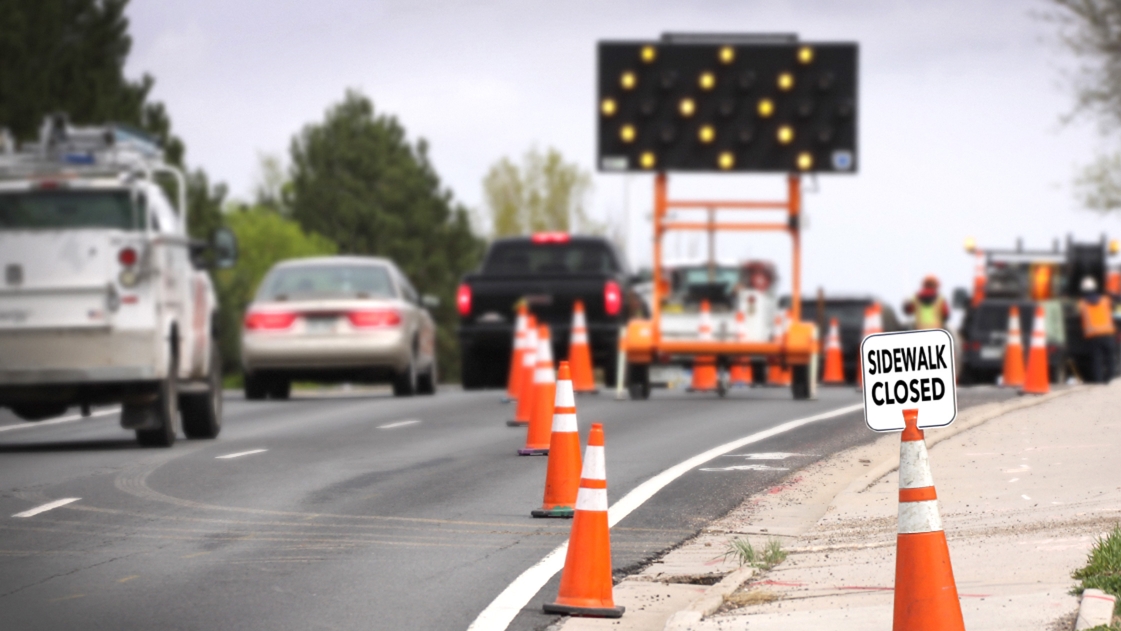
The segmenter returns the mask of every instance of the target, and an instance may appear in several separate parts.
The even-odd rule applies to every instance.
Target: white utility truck
[[[37,143],[26,143],[17,150],[8,134],[0,130],[0,368],[0,403],[28,422],[59,416],[75,405],[88,415],[92,405],[121,403],[121,426],[135,432],[140,445],[165,447],[174,444],[180,425],[187,438],[215,438],[221,429],[222,403],[221,361],[217,341],[217,299],[206,268],[231,266],[236,256],[236,240],[228,230],[219,229],[208,243],[188,239],[184,174],[165,163],[160,146],[136,131],[117,125],[75,128],[62,114],[47,117]],[[161,184],[175,187],[178,203],[172,206]]]

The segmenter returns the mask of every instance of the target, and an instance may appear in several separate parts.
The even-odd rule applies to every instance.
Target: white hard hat
[[[1090,276],[1085,276],[1081,282],[1081,292],[1091,293],[1097,291],[1097,284],[1094,278]]]

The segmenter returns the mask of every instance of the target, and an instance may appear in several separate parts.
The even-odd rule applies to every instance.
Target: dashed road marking
[[[124,583],[128,582],[137,578],[141,575],[131,575],[117,580],[118,583]]]
[[[790,468],[782,467],[775,467],[763,464],[750,464],[746,465],[737,465],[719,468],[703,468],[699,471],[708,472],[735,471],[786,471]]]
[[[50,420],[31,422],[19,424],[0,426],[0,432],[4,432],[41,427],[73,422],[89,418],[93,418],[113,414],[120,412],[120,407],[115,407],[109,409],[94,411],[87,417],[80,414],[62,417]]]
[[[409,419],[405,420],[391,423],[384,425],[379,426],[376,428],[384,430],[413,425],[421,423],[421,420],[415,419]]]
[[[254,449],[256,450],[251,450],[218,456],[217,455],[216,459],[228,459],[261,453],[268,451],[267,449]]]
[[[65,498],[59,500],[53,501],[31,509],[12,515],[12,517],[19,518],[28,518],[80,500],[82,498]]]

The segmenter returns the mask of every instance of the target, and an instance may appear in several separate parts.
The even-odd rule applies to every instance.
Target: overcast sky
[[[724,2],[522,2],[477,0],[473,2],[335,0],[254,2],[230,0],[134,0],[128,9],[134,45],[127,70],[131,77],[147,71],[157,78],[154,97],[167,103],[176,132],[187,142],[189,162],[230,185],[234,197],[249,198],[256,178],[260,153],[285,155],[292,135],[355,87],[371,97],[377,110],[398,116],[412,138],[426,137],[437,172],[460,200],[475,209],[481,205],[481,180],[488,166],[502,156],[519,156],[531,146],[553,147],[591,171],[595,165],[595,42],[603,38],[656,38],[663,32],[795,32],[804,40],[848,40],[860,43],[860,174],[820,177],[805,203],[810,222],[804,240],[804,286],[834,293],[874,293],[897,305],[928,272],[940,275],[946,287],[969,285],[973,263],[962,251],[963,238],[972,234],[981,245],[1011,246],[1020,235],[1028,246],[1049,247],[1053,238],[1097,239],[1104,231],[1121,238],[1121,221],[1080,210],[1070,190],[1077,168],[1105,145],[1090,124],[1061,125],[1073,101],[1061,78],[1073,61],[1055,42],[1054,27],[1036,16],[1049,8],[1044,0]],[[594,216],[628,227],[629,256],[635,264],[649,264],[651,177],[596,174],[590,204]],[[781,176],[671,176],[671,196],[759,198],[783,193]],[[769,258],[779,262],[784,283],[789,279],[788,238],[778,236],[721,238],[718,254],[722,259]],[[670,254],[705,254],[700,238],[669,238]]]

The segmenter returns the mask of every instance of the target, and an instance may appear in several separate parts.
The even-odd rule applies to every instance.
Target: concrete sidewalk
[[[966,625],[970,631],[1018,629],[1071,630],[1079,599],[1067,593],[1074,584],[1070,572],[1083,565],[1093,540],[1121,519],[1121,381],[1107,387],[1081,387],[1055,393],[1042,400],[1025,397],[969,409],[948,429],[927,431],[933,473]],[[629,608],[621,621],[567,619],[559,626],[564,629],[635,629],[882,630],[891,628],[896,537],[898,434],[891,434],[869,445],[853,449],[807,467],[762,496],[754,497],[690,542],[616,587],[616,602]],[[786,562],[752,577],[721,557],[731,538],[747,537],[759,548],[771,537],[779,538],[790,554]],[[723,578],[716,587],[705,586]]]

